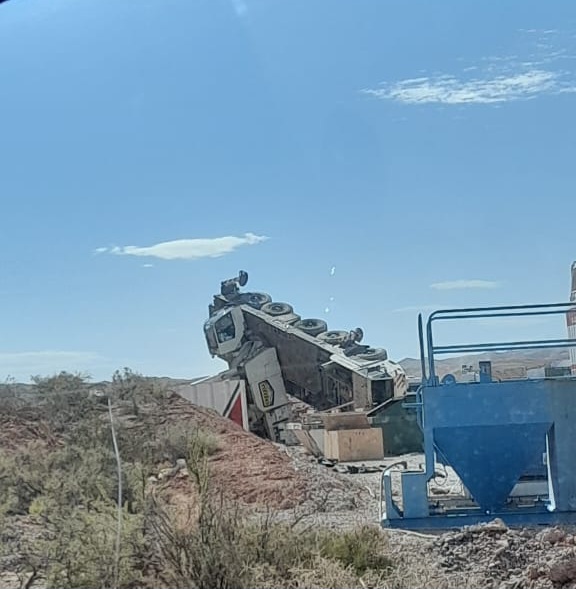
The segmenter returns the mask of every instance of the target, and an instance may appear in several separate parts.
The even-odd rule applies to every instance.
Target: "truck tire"
[[[293,311],[293,307],[287,303],[277,302],[269,302],[261,306],[261,311],[272,316],[278,316],[287,314],[291,314]]]
[[[365,361],[376,361],[381,360],[379,361],[387,360],[388,357],[386,349],[382,348],[370,348],[363,352],[355,355],[354,357]]]
[[[257,309],[259,309],[264,305],[271,302],[272,300],[271,296],[266,293],[258,292],[249,292],[240,294],[239,299],[240,304],[247,304]]]
[[[348,336],[348,332],[339,330],[331,330],[320,334],[317,339],[319,339],[327,344],[337,346],[341,344],[345,341]]]
[[[247,284],[248,280],[248,274],[246,271],[240,270],[239,273],[238,280],[238,284],[242,287],[243,287]]]
[[[320,319],[304,319],[295,323],[294,326],[302,331],[307,334],[313,336],[317,336],[322,333],[327,331],[327,326],[326,322]]]

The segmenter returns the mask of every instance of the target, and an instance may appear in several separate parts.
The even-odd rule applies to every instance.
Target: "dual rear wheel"
[[[297,321],[293,326],[311,336],[317,336],[326,332],[328,329],[326,322],[320,319],[312,318],[310,319],[304,319]],[[280,316],[293,313],[293,307],[287,303],[279,302],[273,302],[270,300],[260,306],[260,310],[265,313],[272,316]],[[254,294],[261,294],[259,293],[251,293]]]
[[[339,330],[328,330],[327,324],[323,319],[311,318],[309,319],[302,319],[293,324],[296,328],[311,336],[316,337],[325,343],[332,345],[341,345],[349,335],[347,331]],[[240,296],[243,297],[245,302],[271,316],[280,316],[293,313],[293,308],[290,304],[281,302],[272,302],[271,296],[266,293],[246,293]],[[356,358],[365,361],[387,360],[387,351],[383,348],[368,348],[357,354],[352,355]]]

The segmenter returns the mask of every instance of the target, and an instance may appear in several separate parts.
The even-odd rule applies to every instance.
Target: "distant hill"
[[[463,365],[470,366],[477,370],[479,361],[492,360],[492,369],[494,376],[502,378],[515,378],[525,376],[525,370],[547,366],[566,365],[569,361],[569,355],[568,350],[562,349],[527,350],[473,354],[441,359],[436,359],[436,373],[441,377],[448,373],[454,374],[458,379],[462,374],[461,369]],[[12,383],[10,384],[0,384],[0,396],[13,396],[23,398],[30,398],[35,396],[35,388],[34,384]],[[174,389],[180,385],[193,383],[206,377],[201,377],[186,379],[179,379],[167,377],[145,377],[169,389]],[[417,379],[421,378],[420,358],[405,358],[399,362],[409,377]],[[105,387],[110,381],[89,382],[90,388]]]
[[[500,377],[511,378],[522,376],[524,370],[552,365],[565,365],[569,360],[568,349],[542,349],[540,350],[526,350],[499,352],[492,352],[477,354],[471,354],[435,360],[437,374],[441,376],[451,373],[458,377],[462,374],[461,369],[463,365],[470,366],[477,370],[479,361],[491,360],[493,374]],[[399,362],[410,377],[421,378],[420,359],[406,358]]]

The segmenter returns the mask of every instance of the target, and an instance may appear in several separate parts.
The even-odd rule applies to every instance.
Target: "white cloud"
[[[561,93],[572,87],[562,83],[562,74],[550,71],[533,69],[525,72],[507,75],[502,75],[492,78],[478,78],[466,81],[450,75],[410,79],[405,80],[388,85],[378,89],[367,89],[362,92],[381,99],[385,99],[410,104],[438,103],[451,105],[466,104],[489,104],[520,100],[532,99],[542,94],[549,93]]]
[[[497,105],[508,102],[534,99],[540,96],[563,94],[576,91],[576,76],[571,62],[575,50],[572,31],[521,29],[520,33],[524,36],[524,42],[519,44],[517,54],[484,56],[472,62],[463,58],[456,58],[462,69],[456,72],[432,73],[420,70],[419,77],[381,83],[379,87],[365,89],[361,92],[381,99],[412,105],[425,104],[455,105],[488,104]]]
[[[117,255],[126,255],[148,257],[154,257],[166,260],[193,260],[203,258],[212,258],[219,257],[232,252],[241,246],[258,244],[269,238],[265,236],[259,236],[252,233],[246,233],[243,237],[230,236],[202,239],[184,239],[164,242],[149,246],[126,246],[106,248],[98,248],[99,253],[107,253]]]
[[[497,288],[500,286],[498,282],[485,280],[474,279],[470,280],[464,279],[459,279],[461,280],[447,281],[431,284],[429,287],[437,290],[471,289],[492,289]]]

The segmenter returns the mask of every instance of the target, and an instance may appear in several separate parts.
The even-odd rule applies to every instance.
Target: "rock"
[[[513,577],[499,584],[497,589],[519,589],[524,587],[523,579],[519,577]]]
[[[499,518],[495,518],[494,520],[485,524],[480,524],[481,531],[487,533],[506,533],[508,530],[508,528],[504,522]]]
[[[563,541],[567,538],[566,532],[556,527],[550,529],[546,530],[539,534],[541,540],[550,544],[557,544]]]
[[[508,550],[510,546],[510,543],[506,540],[501,540],[495,543],[498,547],[494,553],[494,557],[498,557],[499,556]]]
[[[432,488],[431,491],[432,494],[437,495],[446,495],[450,494],[450,489],[440,488]]]
[[[527,568],[526,573],[526,578],[530,580],[534,580],[537,579],[545,574],[545,571],[537,566],[538,565],[531,565]]]

